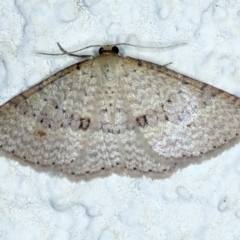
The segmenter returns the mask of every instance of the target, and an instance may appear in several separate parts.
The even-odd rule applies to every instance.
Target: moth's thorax
[[[117,55],[107,53],[102,55],[98,58],[96,60],[94,68],[98,73],[99,78],[97,79],[99,80],[98,84],[100,89],[100,93],[103,96],[105,104],[107,110],[107,114],[110,122],[113,124],[115,123],[115,119],[116,107],[119,96],[119,63],[118,65],[119,60],[119,56]]]
[[[98,70],[100,75],[101,85],[106,87],[111,86],[118,86],[118,82],[119,78],[118,69],[119,56],[118,55],[110,54],[107,53],[100,56],[96,60],[94,68]]]

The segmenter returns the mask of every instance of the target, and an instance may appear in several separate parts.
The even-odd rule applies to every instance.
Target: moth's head
[[[101,47],[99,49],[99,55],[110,54],[118,54],[119,52],[119,48],[116,46],[112,45],[109,45]]]

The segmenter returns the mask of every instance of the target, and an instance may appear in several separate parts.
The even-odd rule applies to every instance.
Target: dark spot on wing
[[[138,66],[142,66],[143,65],[141,60],[138,60]]]
[[[80,118],[79,130],[80,129],[81,129],[85,131],[89,128],[91,120],[90,122],[90,118]]]
[[[41,130],[39,130],[38,132],[37,130],[37,135],[41,137],[45,136],[46,134],[47,133]]]
[[[76,68],[79,70],[80,70],[81,66],[80,68],[80,64],[81,63],[77,64]]]
[[[144,126],[148,125],[147,116],[145,115],[141,115],[143,116],[138,116],[136,119],[136,121],[138,125],[138,126],[142,127],[146,127]]]
[[[200,91],[201,89],[203,91],[205,87],[206,89],[207,85],[208,84],[206,84],[202,83],[204,84],[200,87]]]

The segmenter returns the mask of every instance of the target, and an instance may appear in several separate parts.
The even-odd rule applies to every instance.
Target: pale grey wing
[[[86,61],[74,65],[54,75],[46,80],[14,98],[7,103],[0,107],[0,147],[4,152],[12,154],[23,160],[43,166],[50,166],[61,171],[74,174],[74,170],[78,167],[79,172],[88,171],[92,169],[81,169],[81,165],[86,165],[86,149],[95,121],[93,112],[95,111],[96,101],[97,81],[96,76],[92,70],[92,61]]]
[[[123,90],[125,94],[127,105],[134,121],[138,124],[139,134],[132,138],[132,147],[128,143],[129,152],[133,152],[137,155],[141,153],[147,156],[138,159],[128,154],[129,168],[137,168],[144,171],[148,170],[143,165],[142,159],[148,161],[150,171],[166,171],[173,168],[179,162],[178,159],[183,158],[187,159],[192,156],[200,156],[222,145],[237,136],[240,132],[240,99],[220,90],[157,65],[143,61],[127,58],[122,66],[126,66],[122,82]],[[140,140],[143,143],[136,150],[134,145],[136,142],[140,144]]]

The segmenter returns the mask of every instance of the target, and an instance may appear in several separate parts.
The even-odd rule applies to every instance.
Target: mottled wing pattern
[[[26,161],[45,166],[54,166],[54,168],[61,168],[73,163],[76,158],[80,155],[84,155],[85,148],[89,139],[89,135],[93,112],[95,111],[96,104],[94,96],[96,91],[96,76],[92,71],[92,61],[87,61],[72,66],[54,75],[46,80],[14,98],[4,105],[0,107],[0,148]],[[88,79],[86,82],[81,79]],[[82,158],[82,161],[87,160]]]
[[[223,91],[175,72],[161,66],[138,60],[129,58],[123,63],[126,68],[122,83],[126,94],[126,100],[135,120],[139,127],[141,133],[140,137],[144,138],[146,143],[146,150],[150,148],[158,154],[158,158],[165,158],[164,162],[167,163],[168,159],[176,159],[175,163],[179,162],[179,159],[199,156],[212,150],[222,145],[240,134],[240,99]],[[151,163],[157,162],[155,157]]]

